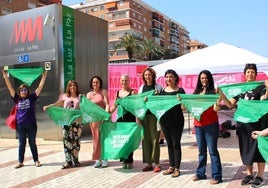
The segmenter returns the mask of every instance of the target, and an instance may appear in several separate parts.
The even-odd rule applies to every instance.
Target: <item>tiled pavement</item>
[[[245,175],[244,167],[241,164],[238,148],[237,139],[234,134],[229,138],[219,138],[219,150],[222,162],[223,172],[223,183],[216,185],[209,185],[210,171],[210,159],[208,159],[207,172],[208,179],[196,182],[191,181],[198,163],[197,158],[197,149],[194,135],[185,130],[182,139],[182,153],[181,176],[177,178],[171,178],[171,176],[165,176],[161,173],[145,172],[141,170],[145,165],[142,161],[141,149],[137,149],[134,153],[134,169],[122,169],[120,161],[109,161],[109,168],[98,169],[93,167],[94,161],[91,160],[92,148],[92,143],[90,138],[83,137],[80,155],[81,166],[79,167],[61,170],[64,158],[62,144],[60,141],[46,141],[39,139],[37,141],[40,160],[43,166],[38,168],[34,166],[28,145],[26,151],[25,166],[19,169],[13,169],[17,161],[17,139],[0,139],[0,172],[1,176],[0,181],[0,187],[17,187],[21,188],[28,187],[44,188],[69,187],[95,187],[113,187],[117,188],[124,187],[150,187],[154,188],[158,187],[199,188],[205,187],[207,188],[212,187],[217,188],[222,187],[237,188],[242,187],[247,188],[251,186],[241,186],[240,181]],[[168,168],[167,146],[161,147],[161,163],[162,169]],[[268,170],[266,167],[265,178],[265,187],[268,187],[267,180]]]

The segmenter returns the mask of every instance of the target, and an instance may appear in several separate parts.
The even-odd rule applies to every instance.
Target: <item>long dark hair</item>
[[[101,90],[103,86],[103,82],[101,78],[102,77],[96,76],[94,76],[90,79],[89,86],[92,90],[93,88],[93,79],[95,78],[99,80],[100,84],[100,88]]]
[[[193,93],[194,94],[200,94],[203,90],[203,86],[201,82],[201,75],[204,74],[206,75],[208,80],[208,84],[206,89],[206,93],[204,94],[214,94],[216,93],[215,90],[214,82],[213,77],[210,71],[206,70],[203,70],[199,73],[196,87]]]

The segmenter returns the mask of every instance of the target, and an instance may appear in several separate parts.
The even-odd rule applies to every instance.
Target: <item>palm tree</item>
[[[137,50],[140,39],[140,38],[137,34],[133,33],[131,34],[126,34],[123,36],[119,38],[119,42],[116,46],[115,48],[118,49],[122,49],[122,48],[127,51],[128,55],[129,60],[130,58],[130,62],[131,62],[135,52]]]
[[[155,57],[161,55],[163,55],[165,51],[164,50],[161,46],[160,46],[152,39],[149,39],[145,40],[140,43],[139,44],[139,50],[142,55],[143,53],[144,58],[147,60],[151,60]]]

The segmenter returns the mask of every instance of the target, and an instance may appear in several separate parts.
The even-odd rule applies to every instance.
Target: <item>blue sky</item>
[[[194,0],[142,0],[146,3],[183,25],[190,33],[190,38],[198,40],[210,46],[222,42],[240,47],[253,52],[264,57],[268,58],[268,26],[267,22],[268,16],[268,0],[258,0],[254,1],[250,0]],[[83,0],[63,0],[63,5],[69,5],[84,2]]]

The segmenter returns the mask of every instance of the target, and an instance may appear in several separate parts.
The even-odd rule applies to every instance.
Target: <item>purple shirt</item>
[[[36,125],[36,117],[35,112],[36,100],[38,99],[38,95],[37,97],[35,92],[31,94],[30,95],[28,98],[19,98],[19,97],[16,93],[13,99],[16,104],[18,101],[17,108],[17,112],[16,116],[17,120],[17,125],[32,125],[32,124]]]

